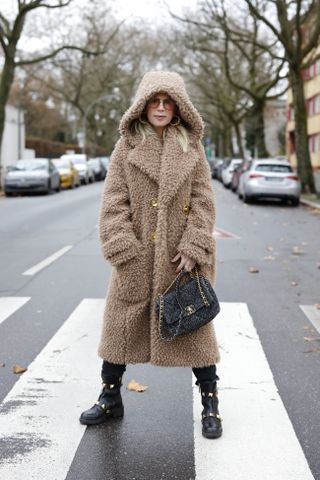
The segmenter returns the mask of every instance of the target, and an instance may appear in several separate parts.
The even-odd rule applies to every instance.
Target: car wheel
[[[243,202],[247,204],[251,203],[253,199],[253,197],[249,196],[245,193],[243,195]]]
[[[49,195],[51,192],[51,182],[49,179],[47,186],[47,190],[45,192],[46,195]]]
[[[8,197],[12,197],[13,195],[13,193],[11,192],[4,191],[5,196]]]
[[[292,207],[293,206],[299,206],[300,202],[300,199],[299,198],[295,198],[291,200]]]
[[[61,190],[61,184],[59,181],[59,184],[57,188],[55,190],[58,194]]]

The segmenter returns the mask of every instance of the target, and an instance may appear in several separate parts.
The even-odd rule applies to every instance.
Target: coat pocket
[[[148,273],[149,269],[148,268],[146,255],[144,251],[142,251],[134,258],[116,267],[116,276],[117,296],[125,303],[130,304],[140,302],[148,298],[151,287],[150,280]]]

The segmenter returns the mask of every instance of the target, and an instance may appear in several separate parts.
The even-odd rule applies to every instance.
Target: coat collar
[[[196,147],[196,140],[191,134],[188,151],[184,153],[173,129],[169,129],[163,143],[157,134],[151,135],[147,137],[145,142],[141,144],[140,139],[130,137],[130,142],[131,146],[135,145],[128,155],[128,162],[137,167],[153,181],[157,184],[159,189],[158,198],[161,205],[168,205],[170,201],[175,195],[181,186],[192,172],[199,158],[198,150]]]

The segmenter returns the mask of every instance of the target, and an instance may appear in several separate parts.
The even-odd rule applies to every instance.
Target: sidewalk
[[[300,199],[300,203],[303,204],[316,208],[320,209],[320,197],[317,197],[316,194],[301,194]]]

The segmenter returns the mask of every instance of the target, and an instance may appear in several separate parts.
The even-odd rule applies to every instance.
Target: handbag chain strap
[[[175,333],[172,337],[164,336],[162,332],[163,328],[163,320],[164,300],[164,296],[176,281],[178,277],[185,273],[184,271],[180,271],[173,281],[165,291],[163,294],[158,293],[159,301],[159,332],[160,336],[163,340],[170,341],[174,340],[179,332],[182,319],[182,311],[181,311],[179,322],[177,329]],[[195,265],[194,269],[195,269],[198,287],[204,303],[207,306],[209,306],[209,303],[202,289],[200,284],[199,273],[197,268]],[[188,272],[192,278],[193,276],[192,272]],[[183,310],[179,302],[178,300],[181,309]]]

